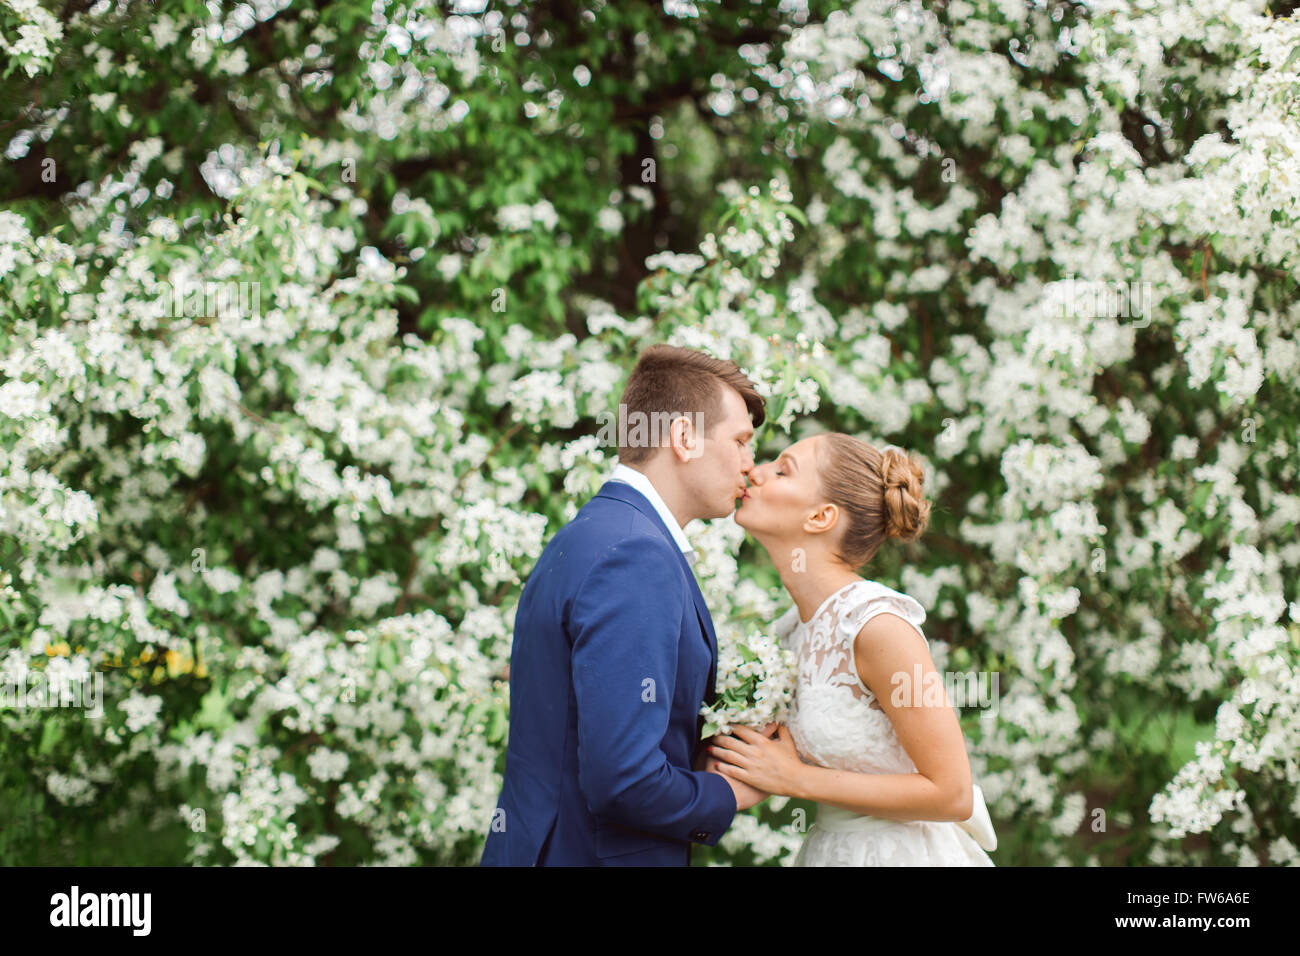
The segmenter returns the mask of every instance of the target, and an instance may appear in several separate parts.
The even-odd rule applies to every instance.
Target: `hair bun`
[[[895,448],[882,449],[881,475],[885,509],[885,536],[911,541],[920,537],[928,523],[930,504],[923,492],[924,470],[919,461],[907,453]]]

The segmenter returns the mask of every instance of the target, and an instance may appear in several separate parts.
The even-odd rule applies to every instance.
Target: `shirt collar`
[[[627,483],[646,497],[665,524],[677,545],[684,554],[688,562],[693,566],[697,556],[677,521],[647,476],[643,473],[622,463],[618,463],[609,480]]]

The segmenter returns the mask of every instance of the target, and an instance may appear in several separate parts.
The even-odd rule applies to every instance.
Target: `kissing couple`
[[[929,519],[921,466],[908,455],[839,433],[819,434],[789,445],[775,461],[755,465],[750,441],[765,417],[765,402],[736,364],[687,349],[655,344],[640,355],[621,399],[629,419],[670,422],[664,440],[619,446],[619,461],[608,481],[548,543],[524,588],[516,616],[510,666],[510,721],[503,785],[481,860],[481,866],[689,866],[692,843],[714,846],[739,814],[774,794],[816,803],[816,818],[794,860],[800,866],[991,866],[996,842],[953,706],[892,700],[896,675],[935,677],[918,601],[858,574],[886,538],[917,539]],[[730,516],[767,550],[793,603],[772,629],[799,664],[788,723],[702,739],[701,705],[714,703],[718,651],[713,623],[692,569],[695,555],[682,529],[691,521]]]

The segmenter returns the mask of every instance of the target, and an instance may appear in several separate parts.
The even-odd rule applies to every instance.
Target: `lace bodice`
[[[915,773],[917,769],[899,740],[890,719],[858,676],[854,650],[856,636],[866,622],[879,613],[893,613],[910,623],[929,647],[921,628],[926,612],[915,599],[873,581],[857,580],[832,593],[806,624],[799,618],[797,608],[792,608],[775,623],[776,637],[795,654],[799,664],[794,698],[787,724],[803,761],[836,770],[883,774]],[[794,861],[794,866],[994,866],[983,847],[996,849],[996,838],[979,787],[975,787],[975,811],[969,821],[891,820],[854,813],[842,807],[817,803],[816,818]]]
[[[799,668],[794,701],[787,722],[797,748],[805,762],[847,771],[888,774],[916,772],[916,768],[897,737],[890,720],[857,673],[854,650],[855,637],[866,622],[879,613],[892,612],[912,624],[926,641],[920,627],[926,616],[923,607],[915,599],[875,582],[860,579],[831,594],[808,622],[802,622],[794,606],[775,623],[776,637],[797,656]]]

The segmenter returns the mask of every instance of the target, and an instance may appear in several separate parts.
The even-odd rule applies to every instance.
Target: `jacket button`
[[[691,832],[691,839],[695,841],[702,842],[707,841],[710,835],[707,831],[698,830]]]

